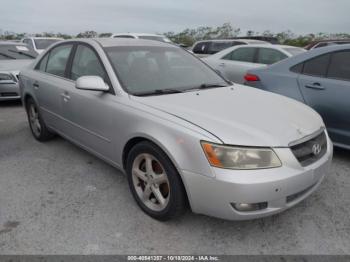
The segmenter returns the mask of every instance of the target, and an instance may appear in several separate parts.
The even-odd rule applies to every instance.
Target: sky
[[[21,33],[57,32],[73,34],[88,30],[93,30],[100,33],[105,32],[119,33],[124,32],[136,32],[161,33],[170,31],[179,32],[187,28],[195,28],[201,26],[219,26],[228,21],[235,28],[240,28],[244,32],[251,30],[258,32],[269,30],[273,32],[280,32],[288,29],[298,34],[325,32],[327,33],[350,32],[350,0],[251,0],[247,1],[241,0],[136,0],[0,0],[0,30]]]

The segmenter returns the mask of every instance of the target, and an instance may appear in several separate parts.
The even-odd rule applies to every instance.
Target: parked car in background
[[[20,78],[22,97],[33,136],[40,141],[48,140],[57,133],[120,169],[125,170],[131,191],[137,203],[144,212],[158,220],[166,220],[182,214],[188,202],[194,212],[233,220],[251,219],[271,215],[285,210],[300,202],[316,190],[325,176],[332,157],[332,145],[320,116],[307,106],[288,98],[259,90],[229,83],[199,59],[177,46],[156,41],[128,39],[104,39],[73,40],[62,42],[51,47],[29,69],[21,71]]]
[[[250,86],[284,95],[302,102],[314,108],[323,118],[325,122],[329,133],[336,146],[342,147],[350,149],[350,48],[350,44],[346,45],[338,45],[315,49],[266,68],[257,69],[248,71],[246,84]]]
[[[283,45],[252,45],[244,46],[240,45],[226,49],[218,53],[203,59],[205,62],[227,79],[233,82],[241,84],[245,82],[244,76],[246,75],[247,70],[255,68],[264,67],[275,63],[292,56],[305,52],[305,50],[301,48]]]
[[[20,70],[27,66],[35,60],[33,60],[38,54],[28,48],[28,46],[22,43],[5,41],[0,43],[0,101],[9,100],[15,100],[20,99],[20,94],[18,84],[18,75]]]
[[[23,43],[27,44],[29,48],[33,50],[39,54],[41,53],[52,44],[57,42],[63,40],[62,38],[44,37],[28,37],[21,40]]]
[[[138,39],[153,40],[168,43],[172,43],[172,41],[170,39],[163,35],[154,34],[144,33],[121,33],[117,34],[114,34],[110,37],[113,38],[129,38]]]
[[[331,39],[327,40],[323,40],[315,41],[311,43],[304,48],[307,50],[311,50],[317,48],[329,46],[334,45],[350,44],[350,39],[336,39],[334,40]]]
[[[241,45],[262,44],[266,44],[266,45],[270,44],[270,43],[258,40],[240,39],[220,39],[218,40],[207,40],[197,41],[193,46],[191,50],[195,54],[199,57],[206,57],[217,53],[223,50],[233,46]]]

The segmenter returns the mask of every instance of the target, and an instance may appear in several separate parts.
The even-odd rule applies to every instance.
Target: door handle
[[[34,89],[37,90],[39,89],[39,84],[36,80],[33,84]]]
[[[323,90],[325,89],[320,83],[316,82],[311,84],[306,84],[305,87],[307,88],[319,90]]]
[[[225,65],[225,63],[220,63],[219,65],[220,67],[224,67]]]
[[[70,96],[66,93],[62,93],[61,96],[62,97],[63,97],[64,102],[68,102],[70,100]]]

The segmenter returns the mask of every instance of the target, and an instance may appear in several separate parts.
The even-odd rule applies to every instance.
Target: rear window
[[[329,78],[333,78],[338,79],[350,81],[350,51],[341,51],[343,52],[339,52],[333,53],[330,64],[327,77]]]
[[[303,74],[319,77],[325,77],[327,73],[327,69],[330,57],[330,54],[325,54],[327,55],[322,55],[307,61],[304,64],[303,70]]]
[[[212,54],[216,53],[232,46],[233,44],[233,42],[229,41],[227,42],[212,42],[209,48],[209,53]]]
[[[259,48],[258,56],[257,59],[257,63],[268,65],[273,64],[286,58],[288,56],[279,51],[274,49],[268,48]]]
[[[256,51],[257,51],[257,48],[248,47],[240,48],[239,48],[233,51],[224,57],[222,59],[229,60],[254,63]]]

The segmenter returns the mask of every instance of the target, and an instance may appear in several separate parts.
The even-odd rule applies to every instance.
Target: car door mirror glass
[[[100,91],[104,92],[109,91],[109,87],[104,81],[101,77],[97,76],[81,76],[83,77],[79,77],[76,81],[76,88],[79,89],[83,90]]]

